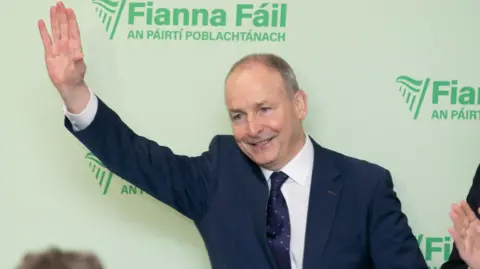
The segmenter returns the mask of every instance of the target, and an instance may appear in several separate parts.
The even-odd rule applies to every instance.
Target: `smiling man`
[[[279,170],[289,162],[302,148],[305,143],[306,137],[301,124],[307,113],[306,96],[299,88],[292,69],[284,60],[274,55],[264,54],[262,55],[250,55],[235,63],[227,76],[225,87],[225,100],[231,119],[234,137],[242,151],[257,164],[271,170]]]
[[[243,269],[247,268],[308,269],[326,268],[345,269],[363,268],[396,269],[426,269],[427,266],[396,195],[389,171],[375,164],[343,155],[321,146],[303,130],[302,123],[307,114],[307,96],[299,87],[292,69],[285,60],[273,54],[255,54],[246,56],[233,65],[225,81],[225,101],[231,120],[233,135],[216,135],[207,150],[201,155],[192,157],[175,154],[170,148],[138,135],[122,121],[119,115],[93,93],[84,80],[86,70],[76,18],[72,9],[66,9],[61,1],[51,9],[52,38],[48,33],[44,21],[39,20],[39,29],[44,46],[47,71],[65,105],[65,127],[113,172],[194,221],[205,242],[213,269]]]

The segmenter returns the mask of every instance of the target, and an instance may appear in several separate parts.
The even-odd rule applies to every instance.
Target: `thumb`
[[[73,61],[77,62],[83,60],[84,56],[83,52],[79,50],[76,50],[73,55]]]

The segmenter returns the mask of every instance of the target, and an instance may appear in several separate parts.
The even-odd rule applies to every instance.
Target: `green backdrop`
[[[312,1],[302,0],[273,3],[248,0],[243,2],[212,0],[143,1],[113,0],[69,1],[65,4],[75,9],[80,24],[87,64],[87,82],[135,131],[183,154],[198,154],[206,149],[211,138],[217,133],[231,133],[223,99],[223,79],[231,64],[245,54],[255,52],[273,52],[285,57],[295,69],[301,86],[308,94],[309,112],[306,122],[307,131],[326,147],[383,165],[392,172],[397,191],[426,258],[432,267],[438,266],[448,257],[452,243],[448,233],[450,203],[464,199],[479,161],[480,79],[478,75],[478,1],[407,0],[396,3],[389,1]],[[0,113],[2,119],[0,167],[2,192],[0,196],[1,224],[0,235],[1,241],[0,268],[11,268],[27,250],[40,250],[52,244],[67,248],[90,249],[98,253],[108,268],[128,269],[153,267],[190,269],[209,268],[208,258],[200,236],[190,221],[105,170],[63,127],[62,103],[47,76],[43,60],[43,49],[37,29],[37,18],[49,18],[49,7],[55,0],[7,1],[1,10],[2,40],[2,93]]]

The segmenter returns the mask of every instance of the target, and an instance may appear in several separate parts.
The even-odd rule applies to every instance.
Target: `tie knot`
[[[279,172],[275,172],[270,176],[271,180],[271,187],[272,191],[274,190],[278,191],[284,183],[285,183],[289,176],[283,172],[281,171],[277,171]]]

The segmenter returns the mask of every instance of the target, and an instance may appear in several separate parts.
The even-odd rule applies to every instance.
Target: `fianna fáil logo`
[[[443,263],[448,260],[452,250],[453,245],[453,241],[449,235],[441,236],[443,235],[430,236],[422,233],[416,235],[417,242],[424,256],[427,263],[429,269],[440,269]]]
[[[424,97],[427,90],[430,79],[429,78],[422,80],[416,80],[407,76],[400,76],[395,80],[399,85],[399,90],[408,106],[409,111],[413,113],[413,118],[416,120],[420,112]]]
[[[99,159],[95,157],[92,153],[91,154],[90,152],[85,155],[85,159],[88,161],[88,165],[94,175],[96,180],[97,180],[99,185],[102,189],[103,196],[107,194],[110,186],[113,175],[114,174],[106,169],[106,168]]]
[[[113,39],[115,35],[126,1],[127,0],[93,0],[92,2],[95,7],[95,11],[102,23],[105,27],[105,31],[107,32],[110,39]]]
[[[112,181],[114,174],[105,167],[105,165],[92,153],[90,152],[85,155],[85,159],[87,160],[89,169],[90,169],[102,191],[102,194],[105,195],[111,193],[112,187],[114,182],[118,182],[122,183],[121,186],[121,190],[118,192],[122,195],[140,195],[144,194],[143,190],[129,183],[125,184],[124,180],[118,180]]]
[[[167,8],[161,6],[161,0],[152,1],[118,0],[91,0],[96,13],[107,34],[109,39],[122,38],[136,40],[183,41],[255,42],[286,42],[286,36],[288,3],[271,3],[267,2],[255,4],[249,3],[238,3],[227,8],[208,8],[199,6]]]
[[[428,118],[434,120],[480,120],[480,87],[463,86],[456,80],[434,80],[428,77],[420,79],[403,75],[396,78],[398,89],[404,101],[414,120],[421,118]]]

